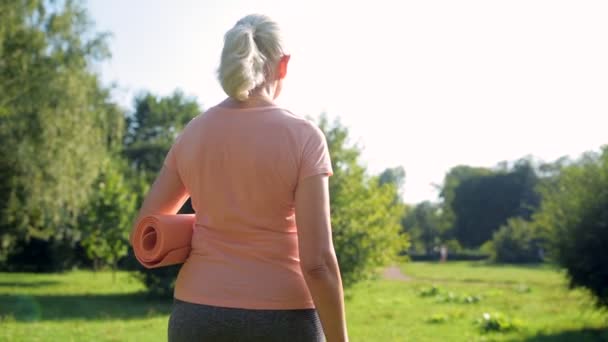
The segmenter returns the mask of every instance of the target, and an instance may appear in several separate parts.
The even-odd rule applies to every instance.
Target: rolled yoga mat
[[[184,214],[182,215],[154,215],[146,216],[138,221],[133,237],[133,246],[135,255],[138,261],[146,268],[155,268],[183,263],[188,258],[191,248],[191,244],[193,228],[196,219],[194,214]]]

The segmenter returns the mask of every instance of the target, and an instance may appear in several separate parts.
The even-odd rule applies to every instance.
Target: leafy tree
[[[539,212],[534,215],[535,223],[550,237],[551,257],[567,270],[571,286],[588,288],[596,297],[598,305],[608,308],[608,262],[608,195],[608,146],[604,146],[600,154],[596,153],[589,153],[585,155],[576,162],[561,168],[555,181],[543,183],[541,187],[542,203]]]
[[[521,218],[517,217],[508,220],[506,224],[493,234],[492,245],[492,257],[494,261],[508,263],[527,263],[543,261],[541,241],[532,223]]]
[[[403,226],[406,232],[410,235],[412,242],[416,247],[418,246],[428,255],[432,254],[434,249],[441,240],[440,209],[438,206],[428,201],[425,201],[416,205],[414,209],[410,211],[403,221]]]
[[[386,169],[379,175],[379,180],[380,184],[391,183],[395,185],[397,189],[401,189],[404,186],[406,174],[404,169],[400,166]]]
[[[530,218],[533,212],[540,202],[540,198],[535,189],[538,183],[538,178],[530,161],[523,159],[515,163],[511,170],[494,170],[465,167],[458,167],[451,170],[446,177],[442,194],[444,201],[445,223],[449,228],[449,234],[456,238],[464,247],[476,248],[492,238],[492,234],[510,218],[515,217]]]
[[[348,130],[337,121],[331,125],[323,115],[319,121],[319,126],[326,135],[334,173],[330,180],[330,203],[332,210],[332,223],[334,243],[345,286],[349,286],[358,281],[374,276],[378,269],[396,260],[400,252],[406,249],[408,245],[407,235],[401,232],[400,220],[404,211],[404,205],[394,200],[398,197],[398,188],[394,182],[381,182],[379,177],[369,177],[365,169],[359,162],[360,150],[355,146],[348,146]]]
[[[79,219],[79,223],[83,236],[81,242],[86,251],[88,257],[93,260],[96,269],[103,265],[110,265],[115,271],[119,260],[127,254],[129,244],[128,238],[133,218],[136,214],[136,196],[131,187],[124,178],[124,171],[125,165],[121,159],[110,160],[100,175],[95,185],[95,192],[88,206]]]
[[[165,97],[159,97],[150,93],[143,93],[135,98],[135,112],[126,118],[127,132],[124,139],[125,155],[136,169],[143,171],[147,174],[146,178],[150,182],[154,180],[156,174],[159,170],[165,156],[177,135],[191,119],[203,111],[195,99],[187,97],[177,89],[172,95]]]
[[[458,239],[457,214],[454,207],[456,192],[461,183],[474,178],[478,178],[491,173],[491,170],[484,168],[480,168],[463,165],[453,167],[445,176],[443,183],[439,188],[440,190],[440,196],[442,199],[442,213],[440,223],[442,231],[446,232],[446,237]]]
[[[90,70],[94,63],[109,56],[105,34],[94,32],[85,10],[73,1],[51,2],[40,0],[17,0],[0,2],[0,142],[0,263],[7,257],[19,241],[24,242],[33,237],[47,241],[51,236],[54,240],[71,239],[77,234],[73,224],[81,208],[87,201],[109,150],[120,148],[122,136],[123,114],[110,100],[109,91],[101,86],[97,75]]]

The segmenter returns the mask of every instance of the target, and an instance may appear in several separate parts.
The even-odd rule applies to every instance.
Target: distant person
[[[448,255],[448,249],[446,245],[441,245],[440,250],[440,260],[442,263],[447,261]]]
[[[342,282],[333,244],[330,221],[328,178],[333,173],[326,140],[321,130],[308,120],[276,105],[273,100],[280,94],[290,58],[284,50],[276,22],[263,15],[250,15],[241,19],[225,35],[218,78],[228,98],[192,119],[177,138],[166,157],[162,168],[144,202],[139,215],[160,214],[176,214],[189,196],[197,217],[192,240],[192,252],[180,271],[176,282],[173,307],[168,326],[169,341],[325,341],[348,341]]]

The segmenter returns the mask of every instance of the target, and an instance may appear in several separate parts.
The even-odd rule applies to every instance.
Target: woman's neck
[[[252,91],[250,95],[247,99],[243,101],[239,101],[231,97],[228,98],[219,104],[219,106],[229,108],[251,108],[260,107],[275,106],[274,100],[273,100],[275,96],[272,95],[277,92],[277,87],[276,82],[272,84],[268,84],[262,85]]]
[[[221,102],[218,106],[229,108],[247,108],[264,107],[271,106],[275,105],[271,98],[264,96],[250,96],[247,100],[243,101],[238,101],[230,97]]]

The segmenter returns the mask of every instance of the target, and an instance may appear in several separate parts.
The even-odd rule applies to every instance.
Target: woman
[[[175,300],[169,323],[169,341],[321,341],[347,341],[342,283],[331,236],[328,183],[332,170],[325,136],[314,124],[274,104],[273,100],[280,95],[290,56],[284,53],[277,24],[264,15],[248,15],[226,33],[218,75],[220,83],[229,98],[192,119],[175,141],[167,155],[159,175],[142,205],[139,217],[151,214],[175,214],[189,196],[196,214],[191,253],[179,272],[174,293]]]

